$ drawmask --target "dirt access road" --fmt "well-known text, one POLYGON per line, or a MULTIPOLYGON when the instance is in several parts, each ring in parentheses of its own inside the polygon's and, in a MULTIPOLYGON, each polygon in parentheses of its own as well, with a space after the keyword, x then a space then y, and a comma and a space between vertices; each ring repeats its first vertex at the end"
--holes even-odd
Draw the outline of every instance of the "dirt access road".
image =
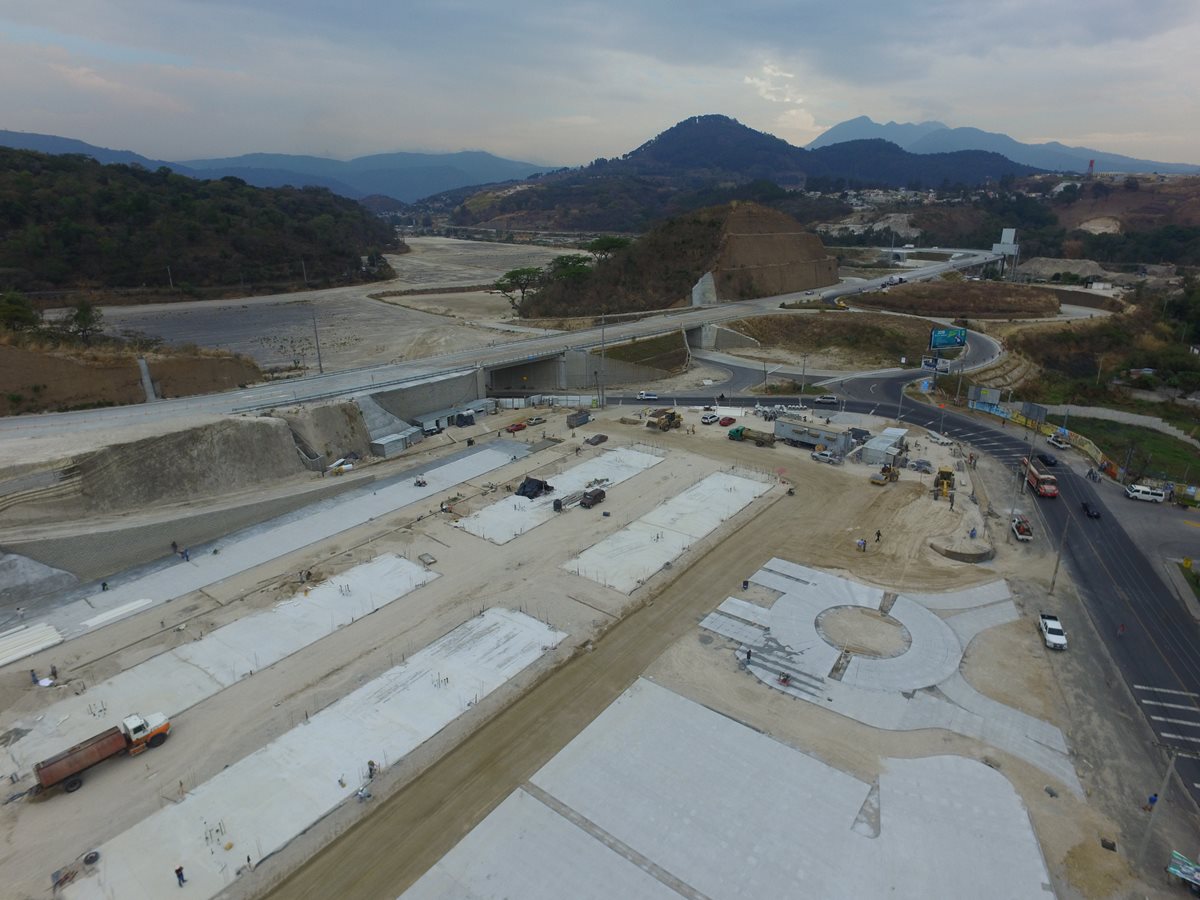
POLYGON ((696 625, 698 619, 737 586, 736 581, 770 558, 775 536, 797 525, 797 508, 784 496, 762 511, 642 607, 613 626, 588 652, 583 652, 543 680, 367 817, 316 855, 269 895, 274 900, 339 897, 395 899, 509 794, 527 780, 625 690, 655 658, 696 625))

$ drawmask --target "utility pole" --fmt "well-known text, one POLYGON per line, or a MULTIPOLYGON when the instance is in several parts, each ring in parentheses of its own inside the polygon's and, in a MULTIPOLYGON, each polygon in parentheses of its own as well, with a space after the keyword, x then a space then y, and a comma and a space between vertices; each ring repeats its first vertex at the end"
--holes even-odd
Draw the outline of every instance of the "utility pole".
POLYGON ((319 333, 317 323, 316 309, 314 305, 311 309, 314 338, 318 364, 320 374, 323 374, 323 368, 319 338, 319 333))
POLYGON ((606 399, 605 395, 606 387, 606 314, 602 313, 601 320, 601 335, 602 339, 601 350, 601 362, 600 375, 598 381, 599 404, 601 410, 606 408, 606 399))
POLYGON ((169 285, 172 290, 174 288, 173 279, 170 266, 168 265, 166 269, 168 276, 169 285))
POLYGON ((963 377, 963 373, 965 366, 965 361, 960 358, 959 363, 959 369, 957 387, 956 386, 955 404, 957 405, 960 398, 963 377))
POLYGON ((308 281, 305 261, 301 257, 302 270, 303 278, 306 286, 308 285, 308 281))
POLYGON ((1053 595, 1060 564, 1065 541, 1072 519, 1068 517, 1061 536, 1059 544, 1054 568, 1048 594, 1053 595))
POLYGON ((1152 834, 1159 807, 1164 802, 1162 798, 1166 795, 1171 780, 1174 774, 1178 751, 1170 747, 1170 760, 1157 794, 1158 800, 1152 807, 1150 811, 1150 817, 1135 857, 1136 863, 1140 866, 1152 834))
MULTIPOLYGON (((1013 492, 1009 515, 1010 523, 1015 514, 1015 506, 1019 487, 1023 485, 1024 479, 1024 474, 1023 467, 1017 466, 1013 466, 1017 475, 1017 479, 1014 483, 1013 492)), ((1006 527, 1005 531, 1006 535, 1006 543, 1011 543, 1011 527, 1006 527)))
POLYGON ((804 393, 806 389, 806 368, 808 353, 804 353, 802 356, 802 362, 801 395, 801 405, 803 405, 802 401, 804 393))

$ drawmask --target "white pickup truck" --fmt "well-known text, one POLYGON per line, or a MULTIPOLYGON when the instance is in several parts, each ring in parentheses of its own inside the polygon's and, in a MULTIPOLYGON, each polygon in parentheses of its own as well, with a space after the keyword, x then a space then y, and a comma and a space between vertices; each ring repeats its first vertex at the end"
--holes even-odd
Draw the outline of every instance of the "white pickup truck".
POLYGON ((1057 616, 1041 613, 1039 619, 1039 628, 1046 647, 1053 650, 1065 650, 1067 646, 1067 640, 1061 622, 1057 616))

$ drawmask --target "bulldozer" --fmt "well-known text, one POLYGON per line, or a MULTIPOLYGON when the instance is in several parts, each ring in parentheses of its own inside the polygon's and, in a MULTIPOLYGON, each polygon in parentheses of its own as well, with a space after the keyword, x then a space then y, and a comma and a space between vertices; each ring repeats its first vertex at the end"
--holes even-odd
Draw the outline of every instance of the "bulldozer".
POLYGON ((665 432, 672 429, 677 429, 681 427, 682 423, 682 417, 673 409, 664 408, 653 410, 647 415, 646 427, 651 428, 656 428, 661 431, 665 432))

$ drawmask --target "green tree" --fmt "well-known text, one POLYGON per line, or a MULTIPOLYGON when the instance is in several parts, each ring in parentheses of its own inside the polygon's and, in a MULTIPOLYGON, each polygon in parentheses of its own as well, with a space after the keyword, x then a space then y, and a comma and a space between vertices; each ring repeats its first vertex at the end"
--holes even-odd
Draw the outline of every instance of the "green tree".
POLYGON ((34 309, 27 299, 19 293, 10 291, 0 294, 0 326, 11 331, 20 331, 27 327, 35 327, 40 321, 40 313, 34 309))
POLYGON ((628 247, 632 242, 630 238, 615 236, 602 236, 584 245, 584 249, 593 255, 600 262, 604 261, 617 251, 628 247))
POLYGON ((580 283, 587 280, 592 272, 590 260, 585 256, 579 254, 556 256, 548 266, 545 275, 546 280, 553 281, 565 281, 573 283, 580 283))
POLYGON ((534 290, 542 278, 542 269, 535 267, 526 267, 508 271, 494 284, 494 288, 508 299, 514 311, 520 314, 527 292, 534 290))
POLYGON ((85 300, 81 300, 65 320, 66 328, 81 339, 84 344, 90 344, 93 337, 102 332, 104 325, 102 311, 85 300))

